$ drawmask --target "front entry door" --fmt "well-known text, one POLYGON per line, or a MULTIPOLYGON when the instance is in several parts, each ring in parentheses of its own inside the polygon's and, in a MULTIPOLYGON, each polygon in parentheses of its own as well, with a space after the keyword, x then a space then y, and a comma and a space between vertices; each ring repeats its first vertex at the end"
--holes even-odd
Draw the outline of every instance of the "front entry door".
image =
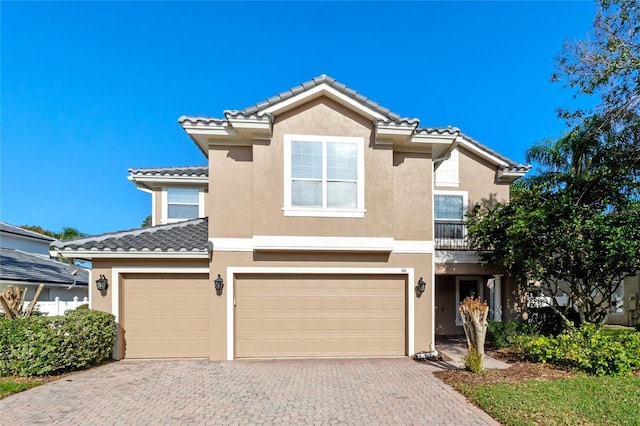
POLYGON ((457 308, 460 303, 463 302, 465 298, 470 297, 478 299, 482 299, 482 277, 457 277, 456 282, 456 325, 462 326, 462 322, 457 308))

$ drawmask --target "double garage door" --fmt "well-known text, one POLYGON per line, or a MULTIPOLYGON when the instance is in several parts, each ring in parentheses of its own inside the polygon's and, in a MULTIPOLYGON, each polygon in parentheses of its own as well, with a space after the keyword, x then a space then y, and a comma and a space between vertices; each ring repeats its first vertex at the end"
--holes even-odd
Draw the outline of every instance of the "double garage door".
MULTIPOLYGON (((354 356, 381 356, 404 355, 406 342, 406 280, 404 276, 388 275, 342 275, 242 274, 236 276, 234 287, 234 354, 236 358, 275 357, 354 356)), ((210 297, 216 297, 212 282, 204 277, 194 279, 185 277, 173 278, 146 275, 124 279, 122 323, 125 329, 126 358, 191 357, 208 357, 209 344, 224 344, 226 337, 211 335, 209 325, 210 297)))

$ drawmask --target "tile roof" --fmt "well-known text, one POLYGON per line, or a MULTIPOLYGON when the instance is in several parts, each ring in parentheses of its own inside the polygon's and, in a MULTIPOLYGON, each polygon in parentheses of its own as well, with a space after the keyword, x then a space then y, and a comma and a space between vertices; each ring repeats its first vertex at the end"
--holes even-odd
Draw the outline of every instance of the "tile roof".
POLYGON ((22 236, 32 238, 38 239, 46 241, 54 241, 55 238, 42 234, 21 228, 4 222, 0 222, 0 232, 4 233, 8 233, 22 236))
POLYGON ((50 246, 61 252, 83 250, 81 251, 146 252, 182 252, 207 253, 208 231, 208 218, 199 218, 166 225, 156 226, 109 233, 66 241, 56 241, 50 246))
POLYGON ((407 123, 416 124, 420 121, 416 118, 403 117, 396 113, 372 100, 325 74, 323 74, 310 80, 253 105, 240 111, 234 110, 226 111, 231 115, 236 115, 240 114, 246 116, 259 113, 263 110, 324 83, 364 106, 373 110, 383 115, 390 121, 398 123, 407 123))
POLYGON ((51 259, 45 256, 13 249, 0 248, 0 280, 5 281, 14 281, 29 282, 51 284, 65 284, 88 285, 89 273, 86 269, 51 259), (77 270, 75 277, 71 274, 76 268, 77 270))
POLYGON ((192 177, 208 177, 208 166, 195 166, 173 167, 151 168, 132 168, 128 170, 129 173, 140 176, 169 176, 192 177))
POLYGON ((352 89, 329 76, 323 74, 310 80, 253 105, 241 110, 224 110, 225 118, 193 117, 183 116, 178 119, 179 123, 189 125, 212 126, 225 126, 229 124, 229 118, 235 118, 240 116, 246 118, 256 119, 268 108, 302 93, 322 84, 326 84, 364 106, 374 110, 384 116, 386 120, 378 120, 378 124, 406 126, 406 127, 415 126, 414 134, 439 135, 454 135, 459 134, 470 143, 505 162, 511 167, 517 167, 523 170, 530 170, 530 166, 521 165, 489 148, 477 141, 461 133, 459 129, 455 127, 418 127, 419 119, 403 117, 352 89))
POLYGON ((500 166, 501 170, 507 167, 512 168, 516 168, 521 171, 529 171, 532 167, 531 165, 527 165, 519 164, 493 150, 485 145, 466 135, 461 133, 460 136, 464 138, 468 142, 475 146, 500 159, 505 162, 509 166, 500 166))

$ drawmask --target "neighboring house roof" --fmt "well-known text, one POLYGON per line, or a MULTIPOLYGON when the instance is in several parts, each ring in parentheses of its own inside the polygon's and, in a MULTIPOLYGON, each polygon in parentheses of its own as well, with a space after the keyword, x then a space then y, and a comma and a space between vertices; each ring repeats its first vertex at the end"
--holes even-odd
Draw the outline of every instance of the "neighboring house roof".
POLYGON ((128 253, 138 257, 208 257, 208 218, 199 218, 170 224, 109 233, 66 241, 57 241, 50 246, 64 257, 76 257, 81 258, 85 255, 92 257, 126 257, 128 253))
POLYGON ((24 237, 46 241, 55 241, 56 239, 52 237, 25 229, 12 225, 0 221, 0 234, 5 233, 12 234, 24 237))
POLYGON ((0 248, 0 281, 53 284, 60 284, 71 285, 73 284, 86 286, 88 284, 89 276, 88 270, 74 265, 70 265, 44 256, 13 249, 0 248), (75 277, 72 272, 76 269, 75 277))
POLYGON ((140 176, 169 176, 192 177, 208 177, 208 166, 195 166, 173 167, 151 168, 132 168, 127 171, 133 175, 140 176))

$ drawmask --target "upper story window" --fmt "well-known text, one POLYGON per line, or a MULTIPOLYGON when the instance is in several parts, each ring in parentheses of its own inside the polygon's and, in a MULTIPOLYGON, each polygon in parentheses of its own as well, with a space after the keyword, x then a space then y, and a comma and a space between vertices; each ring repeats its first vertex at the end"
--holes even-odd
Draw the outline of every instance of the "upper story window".
POLYGON ((459 159, 458 150, 454 149, 451 153, 450 157, 439 165, 435 172, 435 186, 455 187, 459 187, 459 159))
POLYGON ((302 135, 285 135, 285 168, 284 172, 285 178, 284 211, 286 216, 360 217, 364 217, 364 139, 359 137, 345 137, 302 135))
POLYGON ((468 200, 466 192, 458 191, 434 191, 434 207, 435 239, 449 239, 460 240, 464 239, 466 232, 464 221, 464 216, 468 208, 468 200))
POLYGON ((162 207, 162 223, 169 223, 184 220, 193 219, 204 216, 204 193, 201 189, 193 188, 170 187, 164 189, 164 197, 165 201, 162 207))

